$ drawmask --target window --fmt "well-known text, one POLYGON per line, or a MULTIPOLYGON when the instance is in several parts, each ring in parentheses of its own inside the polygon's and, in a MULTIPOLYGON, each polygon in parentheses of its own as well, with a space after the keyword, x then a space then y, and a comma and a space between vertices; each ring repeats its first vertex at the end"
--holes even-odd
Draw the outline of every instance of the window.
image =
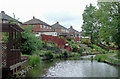
POLYGON ((40 28, 42 28, 42 25, 40 25, 40 28))
POLYGON ((66 30, 62 29, 60 30, 64 32, 66 30))
POLYGON ((47 30, 49 28, 47 25, 47 30))
POLYGON ((51 27, 50 28, 51 30, 51 27))
POLYGON ((45 24, 44 27, 45 29, 45 24))

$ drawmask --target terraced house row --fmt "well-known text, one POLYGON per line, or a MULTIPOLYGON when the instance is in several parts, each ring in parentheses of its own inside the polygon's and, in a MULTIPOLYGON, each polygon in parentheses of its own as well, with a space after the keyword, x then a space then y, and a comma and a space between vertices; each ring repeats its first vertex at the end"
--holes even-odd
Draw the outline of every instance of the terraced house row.
MULTIPOLYGON (((33 16, 33 18, 32 19, 27 21, 23 23, 18 21, 19 20, 13 20, 19 23, 19 25, 22 25, 20 26, 25 27, 29 25, 34 26, 34 27, 35 28, 31 29, 33 33, 34 31, 35 35, 39 37, 41 34, 49 35, 56 36, 62 36, 67 37, 65 36, 74 37, 79 37, 80 39, 81 35, 81 32, 76 31, 73 27, 74 26, 70 26, 70 28, 67 28, 59 23, 59 22, 54 23, 56 24, 50 25, 44 22, 39 19, 38 19, 33 16)), ((0 22, 5 23, 8 21, 6 20, 10 20, 13 21, 10 19, 14 19, 13 18, 6 14, 5 13, 4 11, 1 11, 0 15, 3 17, 0 18, 0 22)))

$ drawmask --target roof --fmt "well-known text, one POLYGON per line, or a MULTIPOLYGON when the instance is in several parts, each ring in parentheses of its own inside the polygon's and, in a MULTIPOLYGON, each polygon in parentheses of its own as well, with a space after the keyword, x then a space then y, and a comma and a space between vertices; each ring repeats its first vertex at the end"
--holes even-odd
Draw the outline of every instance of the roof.
POLYGON ((19 21, 6 14, 5 13, 4 11, 1 11, 0 15, 0 19, 7 20, 13 20, 13 18, 16 22, 23 23, 19 21))
POLYGON ((50 25, 38 19, 33 16, 33 19, 32 19, 28 21, 23 23, 24 24, 29 24, 27 25, 35 24, 39 24, 43 25, 50 26, 50 25))
POLYGON ((55 29, 60 28, 64 29, 68 29, 63 26, 59 24, 59 22, 56 23, 52 25, 52 28, 55 29))
POLYGON ((73 29, 72 25, 69 29, 69 32, 73 32, 80 33, 80 32, 74 29, 73 29))
POLYGON ((15 30, 20 32, 21 32, 25 31, 19 26, 15 24, 11 23, 0 23, 1 27, 0 25, 0 28, 2 28, 2 30, 0 30, 0 32, 9 32, 9 27, 13 28, 14 30, 13 31, 15 31, 15 30))

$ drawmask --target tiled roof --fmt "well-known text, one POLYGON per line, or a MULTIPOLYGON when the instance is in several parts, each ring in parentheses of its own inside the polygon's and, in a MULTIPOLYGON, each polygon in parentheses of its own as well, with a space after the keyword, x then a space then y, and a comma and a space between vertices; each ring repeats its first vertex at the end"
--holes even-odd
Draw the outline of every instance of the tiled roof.
POLYGON ((80 33, 80 32, 74 29, 73 29, 72 25, 69 29, 69 32, 73 32, 80 33))
POLYGON ((54 29, 59 28, 68 29, 63 26, 58 23, 60 22, 58 22, 52 25, 53 30, 54 29))
MULTIPOLYGON (((15 18, 13 18, 10 16, 4 13, 6 12, 2 11, 1 11, 0 15, 0 19, 7 20, 13 20, 15 18)), ((15 19, 15 21, 21 23, 23 22, 19 22, 19 21, 15 19)))
POLYGON ((38 24, 50 26, 50 25, 38 19, 33 16, 33 19, 32 19, 28 21, 23 23, 24 24, 38 24))

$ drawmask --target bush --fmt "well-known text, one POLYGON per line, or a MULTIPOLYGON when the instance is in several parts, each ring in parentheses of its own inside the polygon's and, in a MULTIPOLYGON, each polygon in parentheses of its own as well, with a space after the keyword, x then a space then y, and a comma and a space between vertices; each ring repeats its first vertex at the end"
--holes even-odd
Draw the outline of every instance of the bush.
POLYGON ((92 45, 93 49, 95 49, 95 50, 103 53, 104 55, 106 52, 106 51, 100 47, 96 45, 92 45))
POLYGON ((45 38, 45 46, 47 46, 47 40, 45 38))
POLYGON ((20 48, 21 46, 21 50, 23 54, 32 54, 32 52, 38 50, 42 48, 42 41, 38 38, 40 37, 35 37, 35 36, 31 31, 31 27, 30 29, 28 25, 28 29, 27 27, 23 29, 26 31, 22 32, 21 44, 20 48))
POLYGON ((56 48, 56 43, 54 43, 54 48, 56 48))
POLYGON ((77 49, 80 47, 76 44, 72 44, 71 46, 72 48, 72 52, 77 52, 77 49))
POLYGON ((84 38, 82 40, 81 38, 81 42, 84 44, 86 44, 90 43, 88 39, 84 38))
POLYGON ((48 59, 52 59, 54 57, 52 52, 48 50, 45 54, 47 60, 48 59))
POLYGON ((66 40, 71 41, 71 38, 70 37, 66 37, 66 40))
POLYGON ((69 53, 67 50, 64 50, 63 56, 64 55, 66 57, 68 57, 69 53))
POLYGON ((79 48, 78 51, 79 54, 83 54, 81 53, 85 50, 83 48, 79 48))
POLYGON ((28 64, 34 67, 35 65, 40 64, 41 60, 39 55, 34 54, 30 56, 29 55, 28 64))

